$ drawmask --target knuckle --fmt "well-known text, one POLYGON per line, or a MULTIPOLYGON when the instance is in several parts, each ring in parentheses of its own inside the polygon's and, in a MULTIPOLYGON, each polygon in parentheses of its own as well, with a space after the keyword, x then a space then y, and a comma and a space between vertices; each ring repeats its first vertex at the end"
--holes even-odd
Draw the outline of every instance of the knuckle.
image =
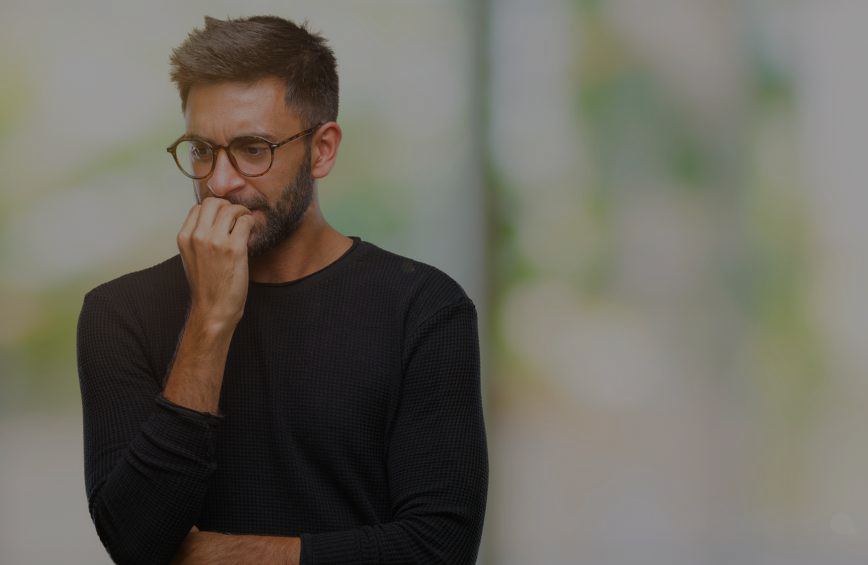
POLYGON ((208 207, 211 209, 215 209, 220 207, 225 202, 222 198, 214 197, 208 197, 204 199, 202 204, 203 208, 208 207))
POLYGON ((220 209, 218 213, 219 213, 221 217, 226 218, 237 216, 238 212, 237 211, 237 205, 231 204, 220 209))
POLYGON ((234 205, 222 205, 217 211, 215 217, 215 222, 217 218, 224 218, 227 216, 231 216, 233 209, 234 205))

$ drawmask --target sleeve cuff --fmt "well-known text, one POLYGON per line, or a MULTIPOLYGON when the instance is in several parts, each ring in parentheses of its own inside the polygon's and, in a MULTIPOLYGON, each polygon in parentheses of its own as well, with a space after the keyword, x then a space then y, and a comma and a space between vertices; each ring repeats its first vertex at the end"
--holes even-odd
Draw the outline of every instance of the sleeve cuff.
POLYGON ((200 423, 208 425, 216 425, 225 419, 225 415, 198 411, 177 404, 169 400, 160 392, 155 399, 157 404, 169 410, 200 423))

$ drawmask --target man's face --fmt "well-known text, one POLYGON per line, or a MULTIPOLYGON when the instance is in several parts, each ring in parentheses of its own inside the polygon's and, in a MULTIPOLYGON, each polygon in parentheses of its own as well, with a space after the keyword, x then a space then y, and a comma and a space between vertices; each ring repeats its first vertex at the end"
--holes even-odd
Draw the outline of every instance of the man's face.
MULTIPOLYGON (((193 182, 200 199, 216 196, 253 210, 254 224, 248 244, 248 252, 251 257, 261 255, 274 248, 296 230, 313 199, 313 179, 311 174, 310 149, 303 138, 284 145, 275 150, 273 164, 267 173, 258 177, 244 177, 234 168, 223 150, 219 152, 213 173, 207 178, 193 182)), ((188 134, 195 135, 216 144, 226 145, 234 138, 249 135, 256 135, 277 143, 308 127, 284 104, 284 84, 277 79, 268 78, 254 83, 226 82, 192 86, 188 95, 185 116, 188 134)))

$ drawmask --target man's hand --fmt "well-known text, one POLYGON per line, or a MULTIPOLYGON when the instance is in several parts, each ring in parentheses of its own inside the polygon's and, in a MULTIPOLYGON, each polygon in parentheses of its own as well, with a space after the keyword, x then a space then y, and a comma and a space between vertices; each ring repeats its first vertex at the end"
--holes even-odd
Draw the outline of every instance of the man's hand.
POLYGON ((177 237, 177 241, 191 292, 191 317, 197 317, 207 324, 235 326, 242 316, 249 283, 248 254, 247 244, 254 221, 251 211, 246 207, 230 203, 222 198, 208 197, 203 202, 192 207, 177 237))
POLYGON ((207 531, 201 532, 194 525, 182 544, 171 565, 241 565, 246 564, 269 565, 298 565, 300 557, 300 539, 296 537, 287 537, 244 535, 231 535, 207 531))
POLYGON ((247 244, 253 222, 249 209, 216 197, 207 197, 203 203, 192 207, 177 238, 184 268, 191 292, 190 309, 163 393, 167 400, 194 410, 217 414, 224 370, 232 335, 242 316, 248 290, 249 276, 247 244))

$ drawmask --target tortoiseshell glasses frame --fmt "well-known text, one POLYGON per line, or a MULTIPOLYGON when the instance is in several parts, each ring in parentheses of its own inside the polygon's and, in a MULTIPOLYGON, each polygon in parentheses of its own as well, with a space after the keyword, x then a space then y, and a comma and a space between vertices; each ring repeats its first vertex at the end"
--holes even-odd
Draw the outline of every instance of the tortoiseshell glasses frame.
POLYGON ((182 135, 166 149, 172 156, 180 171, 189 178, 199 180, 209 177, 214 171, 220 149, 225 149, 230 161, 237 172, 246 177, 257 177, 266 174, 273 166, 275 150, 286 144, 311 134, 325 123, 321 122, 314 126, 297 133, 282 141, 276 143, 259 136, 244 136, 232 139, 227 145, 214 144, 195 135, 182 135), (183 166, 177 150, 183 145, 181 153, 189 152, 191 161, 188 170, 183 166), (206 173, 201 172, 204 166, 209 167, 206 173), (264 161, 266 147, 268 160, 264 161), (197 175, 197 166, 201 169, 197 175))

